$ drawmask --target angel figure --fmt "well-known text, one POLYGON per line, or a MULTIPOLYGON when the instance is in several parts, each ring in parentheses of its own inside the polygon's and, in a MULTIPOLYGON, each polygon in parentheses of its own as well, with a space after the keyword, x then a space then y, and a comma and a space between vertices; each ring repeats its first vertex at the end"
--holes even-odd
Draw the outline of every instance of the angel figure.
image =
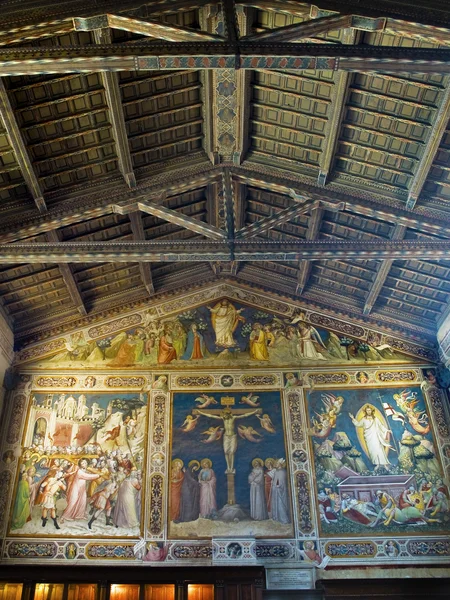
POLYGON ((250 406, 255 408, 260 406, 260 404, 258 400, 259 396, 253 396, 253 392, 250 392, 247 396, 243 396, 240 401, 239 403, 242 404, 246 404, 250 406))
POLYGON ((218 426, 216 427, 211 427, 207 430, 203 432, 202 431, 202 435, 206 435, 210 436, 206 439, 201 441, 204 443, 211 443, 214 441, 220 440, 222 437, 224 430, 225 429, 218 426))
POLYGON ((248 441, 258 443, 262 441, 262 440, 263 439, 258 439, 253 436, 257 435, 261 438, 264 437, 256 431, 252 426, 247 426, 249 427, 239 425, 238 428, 238 432, 241 438, 243 439, 247 439, 248 441))
POLYGON ((256 415, 256 417, 260 420, 261 426, 264 429, 270 433, 276 433, 276 431, 271 420, 269 415, 267 414, 263 414, 263 416, 256 415))
POLYGON ((218 404, 218 402, 214 397, 206 395, 207 394, 201 394, 199 397, 195 398, 194 402, 200 402, 200 404, 198 404, 196 408, 200 408, 201 409, 206 408, 211 404, 218 404))
POLYGON ((179 427, 182 431, 187 432, 191 431, 196 427, 198 418, 200 418, 198 414, 195 418, 191 415, 187 415, 185 420, 183 424, 179 427))

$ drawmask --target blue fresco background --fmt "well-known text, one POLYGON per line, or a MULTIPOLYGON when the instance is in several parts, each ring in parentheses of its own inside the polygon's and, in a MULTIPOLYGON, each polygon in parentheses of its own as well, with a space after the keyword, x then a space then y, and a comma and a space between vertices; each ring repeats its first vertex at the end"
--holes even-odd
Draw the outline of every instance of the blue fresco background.
MULTIPOLYGON (((203 416, 198 419, 197 426, 193 431, 185 433, 180 428, 186 417, 199 403, 195 403, 195 398, 199 397, 199 393, 174 393, 173 398, 172 425, 172 459, 181 458, 186 468, 191 460, 195 459, 200 462, 203 458, 209 458, 213 463, 212 467, 216 476, 217 505, 219 510, 227 503, 226 465, 223 447, 223 439, 207 444, 201 442, 209 436, 200 434, 211 427, 223 426, 223 422, 203 416)), ((252 468, 251 463, 254 458, 259 457, 264 460, 269 457, 280 458, 286 458, 283 423, 280 399, 280 392, 256 392, 254 396, 259 396, 260 408, 269 415, 277 433, 271 434, 260 427, 260 423, 255 415, 236 421, 235 426, 237 434, 237 425, 251 426, 264 437, 260 443, 253 443, 241 438, 238 434, 238 443, 235 459, 235 488, 236 502, 249 511, 250 506, 248 476, 252 468)), ((231 408, 254 410, 249 405, 238 403, 243 396, 248 395, 248 392, 238 392, 229 390, 216 393, 207 392, 209 396, 213 396, 219 404, 210 406, 204 410, 225 408, 220 403, 221 397, 230 396, 235 398, 235 405, 231 408)))

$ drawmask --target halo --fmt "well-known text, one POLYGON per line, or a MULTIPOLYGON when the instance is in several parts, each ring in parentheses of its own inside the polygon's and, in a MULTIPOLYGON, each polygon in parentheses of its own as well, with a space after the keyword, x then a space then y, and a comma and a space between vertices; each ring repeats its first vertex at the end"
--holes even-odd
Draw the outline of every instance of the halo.
POLYGON ((264 466, 264 461, 260 458, 256 458, 254 459, 253 459, 251 464, 252 464, 253 467, 260 466, 264 466))
POLYGON ((179 465, 181 469, 182 467, 183 469, 184 463, 181 459, 177 458, 172 461, 172 466, 179 465))
POLYGON ((270 468, 269 465, 273 467, 273 466, 276 462, 276 459, 274 458, 268 457, 264 462, 264 464, 266 468, 270 468))
POLYGON ((207 468, 211 468, 212 466, 212 462, 209 458, 205 458, 200 461, 200 465, 202 466, 202 469, 205 464, 207 468))
POLYGON ((200 467, 200 464, 198 460, 192 460, 188 463, 188 467, 191 468, 192 468, 193 471, 197 471, 200 467))

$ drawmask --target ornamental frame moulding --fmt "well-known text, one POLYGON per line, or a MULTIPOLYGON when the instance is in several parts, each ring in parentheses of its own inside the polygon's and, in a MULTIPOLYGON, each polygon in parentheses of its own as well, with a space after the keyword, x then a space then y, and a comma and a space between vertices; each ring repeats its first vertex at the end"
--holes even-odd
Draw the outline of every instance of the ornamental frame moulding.
POLYGON ((314 326, 320 326, 342 335, 348 335, 362 342, 369 342, 376 339, 378 344, 389 344, 398 351, 422 359, 425 363, 438 362, 438 355, 434 345, 426 344, 418 331, 417 335, 405 335, 405 331, 400 331, 390 327, 372 327, 365 324, 371 319, 351 319, 337 311, 318 309, 310 302, 295 302, 272 293, 262 292, 253 288, 224 282, 209 284, 169 299, 161 299, 139 302, 139 306, 124 307, 122 313, 116 309, 108 319, 108 314, 103 313, 104 319, 94 325, 89 317, 78 319, 73 328, 62 331, 56 328, 49 329, 41 334, 34 336, 35 340, 46 339, 45 343, 34 342, 27 345, 15 354, 14 366, 18 368, 25 364, 49 357, 71 345, 70 336, 74 334, 81 335, 88 341, 95 341, 106 335, 123 331, 132 326, 139 326, 153 319, 166 319, 184 310, 196 308, 206 303, 226 298, 288 318, 294 319, 299 316, 304 320, 314 326))
MULTIPOLYGON (((450 439, 449 416, 442 391, 427 384, 419 367, 402 367, 385 369, 366 368, 367 381, 362 382, 357 379, 358 369, 334 371, 330 369, 309 369, 298 372, 299 386, 287 387, 286 371, 270 370, 265 374, 236 370, 229 370, 233 382, 225 381, 223 371, 202 372, 189 371, 182 374, 172 373, 167 379, 168 389, 151 389, 165 371, 129 373, 112 377, 107 373, 97 375, 96 388, 100 391, 122 390, 125 383, 136 390, 143 389, 148 396, 150 410, 149 415, 146 469, 143 542, 157 544, 166 550, 165 566, 180 564, 204 565, 227 559, 219 553, 215 540, 186 540, 168 539, 168 523, 170 477, 171 429, 174 393, 186 391, 235 394, 255 390, 261 392, 275 390, 280 391, 285 423, 285 431, 295 535, 293 539, 270 540, 266 539, 244 540, 248 547, 244 558, 266 566, 283 562, 299 564, 305 541, 313 541, 324 560, 337 565, 373 565, 390 563, 407 564, 418 560, 430 564, 450 562, 450 545, 447 536, 429 534, 382 537, 377 535, 348 539, 330 539, 319 534, 319 515, 316 509, 311 447, 305 394, 311 390, 337 388, 350 391, 357 385, 364 387, 386 386, 404 389, 405 384, 423 387, 435 434, 436 446, 448 482, 450 475, 450 439)), ((86 559, 104 564, 142 562, 144 558, 136 552, 136 540, 36 539, 20 540, 6 536, 6 528, 12 503, 11 492, 17 475, 18 461, 31 395, 35 390, 54 391, 67 388, 67 376, 34 374, 23 372, 16 388, 9 395, 3 428, 0 471, 1 490, 0 499, 0 534, 4 539, 2 560, 11 563, 26 561, 41 563, 50 560, 67 564, 67 560, 86 559), (8 450, 16 458, 7 463, 3 457, 8 450)), ((73 371, 74 388, 81 390, 86 373, 73 371)))

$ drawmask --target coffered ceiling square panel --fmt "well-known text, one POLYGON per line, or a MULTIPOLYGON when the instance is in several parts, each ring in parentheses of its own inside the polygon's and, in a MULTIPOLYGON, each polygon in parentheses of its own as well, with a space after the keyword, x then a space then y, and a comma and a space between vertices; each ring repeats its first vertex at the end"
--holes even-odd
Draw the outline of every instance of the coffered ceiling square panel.
MULTIPOLYGON (((5 30, 0 30, 0 96, 3 122, 0 126, 0 225, 4 242, 22 242, 26 249, 3 246, 6 257, 31 257, 40 264, 0 266, 0 300, 21 338, 56 317, 66 322, 161 293, 175 294, 182 286, 228 278, 365 319, 376 324, 433 336, 439 319, 450 310, 450 264, 436 252, 447 247, 450 186, 450 76, 446 73, 450 35, 450 15, 428 27, 403 2, 401 19, 392 4, 389 12, 359 1, 357 14, 331 0, 325 6, 294 2, 198 3, 153 3, 104 0, 71 15, 69 3, 46 3, 26 14, 24 2, 5 7, 5 30), (108 263, 93 245, 90 255, 68 244, 101 242, 102 248, 117 241, 122 242, 108 263), (60 264, 48 263, 25 244, 43 242, 48 257, 61 256, 60 264), (140 260, 135 242, 145 243, 153 262, 140 260), (174 254, 172 263, 155 247, 174 254), (123 247, 133 259, 123 263, 123 247), (20 28, 29 22, 33 30, 20 28)), ((428 11, 423 20, 434 22, 428 11)))
POLYGON ((7 310, 12 319, 20 318, 21 323, 31 323, 33 319, 40 321, 44 320, 48 322, 53 319, 55 314, 66 311, 71 312, 73 307, 72 301, 57 265, 25 264, 0 269, 0 292, 3 307, 7 310))
POLYGON ((447 127, 443 135, 438 149, 423 188, 423 197, 436 200, 440 203, 444 202, 446 204, 445 208, 449 210, 448 202, 450 199, 450 128, 447 123, 447 127))
POLYGON ((120 74, 120 87, 122 96, 125 120, 134 168, 143 167, 147 164, 186 154, 202 147, 202 124, 199 73, 194 71, 180 72, 152 73, 143 75, 131 72, 120 74))
POLYGON ((426 143, 433 134, 432 127, 443 99, 448 82, 446 78, 433 76, 426 77, 406 76, 398 77, 378 73, 373 75, 354 74, 350 80, 344 117, 335 155, 334 172, 337 177, 341 176, 367 180, 368 185, 380 186, 395 195, 404 196, 410 188, 426 150, 426 143))

